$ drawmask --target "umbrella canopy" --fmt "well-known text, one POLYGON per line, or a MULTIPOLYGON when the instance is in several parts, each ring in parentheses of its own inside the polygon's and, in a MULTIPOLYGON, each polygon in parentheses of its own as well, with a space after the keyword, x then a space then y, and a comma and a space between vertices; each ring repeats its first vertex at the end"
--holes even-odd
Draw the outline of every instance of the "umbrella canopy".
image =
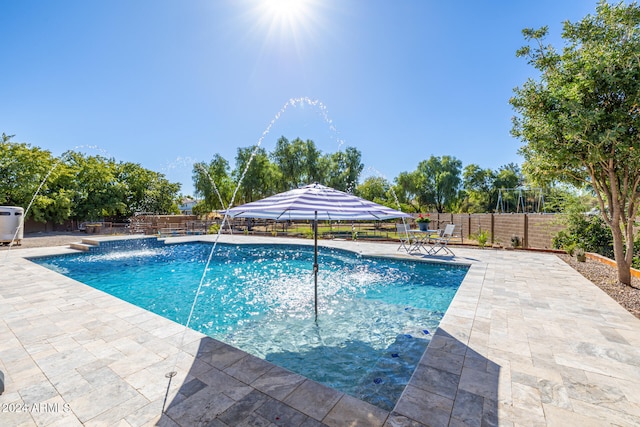
POLYGON ((317 243, 317 220, 382 220, 401 217, 410 217, 410 215, 335 189, 315 183, 296 189, 274 195, 255 202, 249 203, 226 210, 229 217, 260 218, 278 220, 314 220, 314 263, 313 267, 314 275, 315 314, 317 320, 317 280, 318 266, 317 243))
POLYGON ((401 217, 411 217, 404 213, 338 190, 315 183, 310 185, 274 195, 255 202, 249 203, 227 210, 229 217, 258 218, 281 220, 382 220, 401 217))

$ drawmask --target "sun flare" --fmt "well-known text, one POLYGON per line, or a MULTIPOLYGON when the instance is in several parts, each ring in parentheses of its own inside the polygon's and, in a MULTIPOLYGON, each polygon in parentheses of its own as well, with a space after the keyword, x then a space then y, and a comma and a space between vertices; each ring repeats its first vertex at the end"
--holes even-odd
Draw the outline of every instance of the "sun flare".
POLYGON ((264 6, 266 11, 273 19, 278 20, 296 21, 304 17, 307 11, 308 5, 309 2, 304 0, 264 0, 264 6))
POLYGON ((269 29, 271 33, 276 32, 281 36, 298 37, 300 32, 309 27, 313 18, 314 0, 262 0, 259 10, 260 19, 269 29))
POLYGON ((278 62, 285 58, 302 58, 323 42, 322 34, 326 31, 326 20, 327 8, 318 0, 246 0, 251 6, 244 15, 247 19, 247 33, 254 43, 261 46, 260 54, 268 58, 272 54, 277 54, 278 62))

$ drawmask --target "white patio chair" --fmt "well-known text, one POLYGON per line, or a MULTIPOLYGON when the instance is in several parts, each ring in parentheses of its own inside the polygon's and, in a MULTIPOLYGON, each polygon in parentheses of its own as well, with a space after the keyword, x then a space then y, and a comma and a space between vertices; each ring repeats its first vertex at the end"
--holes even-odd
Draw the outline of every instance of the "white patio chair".
POLYGON ((400 241, 400 245, 397 250, 399 251, 402 248, 408 252, 410 252, 411 247, 412 243, 411 239, 411 235, 409 232, 410 226, 407 224, 396 224, 397 231, 398 237, 400 241))
POLYGON ((444 230, 441 235, 434 240, 433 248, 430 254, 434 255, 443 250, 447 253, 451 254, 452 256, 456 256, 453 252, 448 246, 449 241, 453 235, 455 228, 455 224, 447 224, 444 230))

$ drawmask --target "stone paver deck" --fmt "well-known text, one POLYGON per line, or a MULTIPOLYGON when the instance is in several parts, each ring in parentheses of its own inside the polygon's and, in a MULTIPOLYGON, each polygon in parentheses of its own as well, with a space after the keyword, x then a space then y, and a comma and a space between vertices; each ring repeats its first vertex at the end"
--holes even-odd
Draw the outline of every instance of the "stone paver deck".
MULTIPOLYGON (((74 252, 66 247, 0 251, 0 370, 4 374, 5 390, 0 397, 0 425, 22 426, 129 425, 193 426, 198 425, 223 426, 458 426, 523 425, 640 426, 640 322, 594 285, 552 254, 455 248, 455 261, 470 264, 470 270, 401 398, 391 413, 319 384, 80 283, 27 261, 24 257, 74 252), (171 379, 165 374, 176 371, 171 379)), ((396 251, 397 244, 325 241, 321 244, 351 249, 363 254, 405 256, 396 251)), ((222 235, 221 241, 287 243, 291 240, 222 235)))

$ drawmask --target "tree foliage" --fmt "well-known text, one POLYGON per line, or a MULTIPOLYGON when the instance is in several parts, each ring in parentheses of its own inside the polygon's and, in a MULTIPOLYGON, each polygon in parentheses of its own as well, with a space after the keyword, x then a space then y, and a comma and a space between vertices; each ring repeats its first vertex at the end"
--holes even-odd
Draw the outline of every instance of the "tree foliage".
POLYGON ((135 163, 121 163, 99 156, 87 156, 81 153, 70 151, 57 158, 53 157, 50 152, 24 143, 15 143, 10 141, 11 137, 3 133, 0 148, 0 204, 30 207, 26 216, 40 222, 50 221, 60 223, 70 218, 80 220, 94 220, 110 217, 122 218, 131 216, 137 212, 174 213, 178 212, 176 200, 180 184, 170 182, 161 174, 146 169, 135 163))
POLYGON ((361 161, 361 153, 355 147, 346 147, 344 151, 339 151, 332 154, 329 158, 326 180, 328 186, 349 193, 353 193, 356 189, 359 177, 364 167, 361 161))
POLYGON ((123 183, 125 209, 124 216, 129 217, 140 212, 159 214, 164 214, 179 213, 178 207, 176 202, 180 187, 180 183, 171 183, 163 174, 143 168, 140 164, 128 162, 116 164, 116 181, 123 183))
POLYGON ((456 203, 458 199, 461 180, 460 176, 462 167, 461 161, 451 156, 444 156, 440 157, 432 156, 430 158, 419 163, 415 177, 417 181, 418 187, 416 195, 420 204, 434 207, 438 212, 451 211, 452 206, 456 203))
POLYGON ((229 163, 217 153, 208 164, 201 162, 195 163, 193 169, 193 179, 195 192, 195 196, 202 200, 194 207, 194 213, 200 214, 217 210, 226 209, 230 202, 235 187, 232 179, 230 175, 229 163))
MULTIPOLYGON (((523 179, 522 174, 518 165, 511 163, 500 167, 497 171, 490 169, 482 169, 478 164, 471 164, 465 167, 463 173, 462 184, 464 191, 464 211, 472 213, 477 213, 492 212, 496 210, 501 189, 515 189, 523 184, 523 179)), ((518 200, 513 200, 511 204, 515 206, 518 200)), ((503 195, 503 197, 509 197, 509 195, 503 195)))
POLYGON ((270 154, 275 166, 279 169, 281 176, 278 186, 278 191, 287 191, 314 182, 319 182, 324 181, 323 164, 321 152, 316 148, 315 144, 312 140, 302 141, 299 137, 290 142, 283 136, 277 141, 274 151, 270 154))
POLYGON ((396 202, 391 185, 387 180, 381 177, 369 177, 364 180, 364 182, 357 187, 356 195, 365 199, 370 200, 376 203, 390 207, 394 209, 399 209, 398 202, 396 202))
MULTIPOLYGON (((255 147, 240 148, 237 150, 236 163, 236 167, 232 174, 236 183, 239 183, 239 194, 243 203, 255 201, 273 194, 277 193, 277 188, 276 184, 281 177, 280 172, 270 160, 265 148, 255 147)), ((239 204, 237 199, 234 204, 239 204)))
POLYGON ((516 53, 529 58, 529 63, 541 73, 538 80, 530 79, 517 89, 510 102, 519 114, 514 120, 512 133, 526 144, 521 148, 527 173, 539 180, 549 182, 557 180, 577 185, 588 184, 593 188, 598 198, 603 220, 611 229, 619 280, 624 283, 630 283, 630 268, 633 252, 633 219, 637 216, 640 180, 640 64, 640 9, 636 3, 611 5, 600 1, 594 15, 589 15, 577 23, 565 22, 562 37, 568 42, 561 53, 544 44, 547 28, 522 30, 525 38, 532 46, 525 46, 516 53))
POLYGON ((220 155, 216 154, 210 164, 200 163, 194 164, 193 179, 197 197, 204 197, 204 201, 198 206, 198 212, 203 213, 217 208, 221 197, 227 207, 230 202, 236 205, 253 201, 281 192, 315 182, 349 192, 355 192, 364 166, 361 162, 361 154, 355 147, 346 147, 344 151, 328 154, 324 154, 318 149, 313 141, 296 138, 291 142, 282 135, 271 154, 263 148, 255 146, 239 148, 235 160, 235 167, 229 176, 227 172, 228 164, 220 155), (231 200, 236 187, 239 187, 235 199, 231 200), (220 197, 214 192, 217 186, 220 197))
POLYGON ((24 143, 15 143, 10 141, 12 137, 3 133, 0 145, 0 197, 0 204, 30 207, 27 216, 41 222, 49 220, 61 222, 69 217, 71 206, 71 195, 69 189, 64 187, 65 177, 68 173, 67 167, 52 156, 50 152, 24 143))

